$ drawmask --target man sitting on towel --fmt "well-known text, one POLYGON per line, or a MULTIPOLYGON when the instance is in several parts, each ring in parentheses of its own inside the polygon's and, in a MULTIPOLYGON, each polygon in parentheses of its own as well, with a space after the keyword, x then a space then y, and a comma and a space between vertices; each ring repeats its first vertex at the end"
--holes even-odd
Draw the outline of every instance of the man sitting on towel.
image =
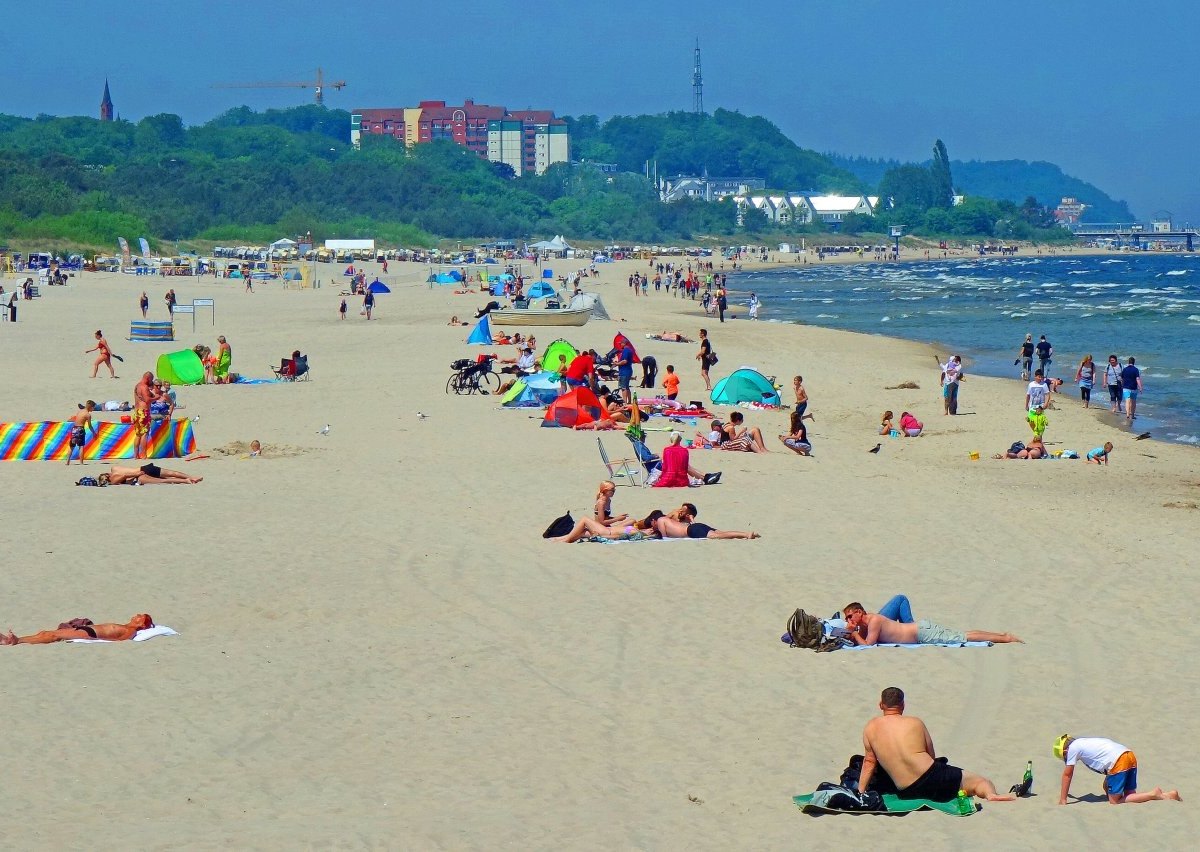
POLYGON ((0 645, 35 644, 47 644, 76 639, 99 639, 111 641, 122 641, 132 639, 138 631, 154 627, 154 622, 148 614, 142 613, 134 616, 127 624, 107 623, 94 624, 89 619, 76 619, 59 625, 59 629, 42 631, 28 636, 18 637, 10 631, 7 636, 0 634, 0 645))
POLYGON ((858 788, 865 791, 878 764, 894 781, 900 799, 925 799, 937 802, 949 802, 956 799, 959 790, 988 801, 1012 801, 1016 797, 999 795, 994 785, 989 779, 950 765, 945 757, 936 757, 930 733, 922 720, 916 717, 904 717, 904 693, 898 687, 890 687, 882 691, 879 706, 883 715, 870 720, 863 730, 864 757, 858 788))
POLYGON ((940 644, 985 641, 996 643, 1023 643, 1021 639, 1010 633, 999 633, 978 630, 958 631, 943 627, 924 618, 914 623, 900 623, 877 613, 866 613, 861 603, 853 602, 842 609, 854 642, 859 645, 875 645, 879 643, 914 644, 940 644))

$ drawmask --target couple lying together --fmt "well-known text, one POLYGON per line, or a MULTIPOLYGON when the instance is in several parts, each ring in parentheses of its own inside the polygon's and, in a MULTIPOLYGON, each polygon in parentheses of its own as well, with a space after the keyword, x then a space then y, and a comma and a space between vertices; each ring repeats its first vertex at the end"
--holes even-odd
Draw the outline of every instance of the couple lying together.
POLYGON ((656 509, 643 519, 635 520, 612 518, 610 525, 590 518, 582 518, 569 533, 550 540, 566 543, 595 538, 611 541, 637 541, 656 538, 669 539, 750 539, 762 537, 754 531, 720 531, 695 520, 699 510, 691 503, 683 503, 679 508, 669 513, 656 509))

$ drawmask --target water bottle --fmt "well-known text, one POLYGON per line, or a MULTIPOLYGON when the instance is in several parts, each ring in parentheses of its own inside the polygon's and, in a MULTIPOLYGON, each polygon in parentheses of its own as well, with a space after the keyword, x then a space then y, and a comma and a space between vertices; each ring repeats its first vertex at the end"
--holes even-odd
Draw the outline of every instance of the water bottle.
POLYGON ((973 814, 975 809, 972 801, 964 789, 959 789, 956 803, 960 815, 968 815, 973 814))

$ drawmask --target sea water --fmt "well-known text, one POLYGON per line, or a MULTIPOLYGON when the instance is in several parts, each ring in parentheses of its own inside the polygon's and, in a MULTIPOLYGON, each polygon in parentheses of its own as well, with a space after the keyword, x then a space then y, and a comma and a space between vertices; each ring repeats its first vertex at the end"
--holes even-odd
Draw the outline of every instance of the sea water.
MULTIPOLYGON (((1020 367, 1012 364, 1027 333, 1037 342, 1043 333, 1055 349, 1049 376, 1063 379, 1063 397, 1080 398, 1073 378, 1082 356, 1090 353, 1101 370, 1110 354, 1135 357, 1146 389, 1139 399, 1135 431, 1153 430, 1156 438, 1200 445, 1200 256, 1192 254, 1111 253, 1094 256, 1023 256, 970 259, 953 257, 898 264, 825 265, 818 263, 729 274, 729 286, 738 293, 729 309, 743 318, 742 295, 753 290, 762 301, 762 318, 884 335, 934 344, 946 355, 960 353, 972 373, 1020 379, 1020 367)), ((1107 388, 1097 385, 1092 394, 1092 407, 1109 408, 1107 388)))

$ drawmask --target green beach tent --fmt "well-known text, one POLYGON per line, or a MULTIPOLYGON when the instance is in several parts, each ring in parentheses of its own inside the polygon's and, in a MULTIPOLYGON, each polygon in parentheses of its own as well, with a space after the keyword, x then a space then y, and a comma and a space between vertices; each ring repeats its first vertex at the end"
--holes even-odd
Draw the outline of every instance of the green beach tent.
POLYGON ((566 355, 566 364, 570 365, 574 358, 579 354, 575 347, 564 339, 557 339, 547 346, 541 359, 541 368, 546 371, 558 371, 559 355, 566 355))
POLYGON ((756 402, 777 406, 781 404, 778 392, 769 380, 758 371, 748 368, 741 368, 717 382, 711 393, 711 400, 714 404, 735 405, 741 402, 756 402))
POLYGON ((156 367, 156 377, 173 384, 184 385, 196 385, 204 383, 204 367, 198 355, 191 348, 175 352, 163 354, 159 356, 156 367))

